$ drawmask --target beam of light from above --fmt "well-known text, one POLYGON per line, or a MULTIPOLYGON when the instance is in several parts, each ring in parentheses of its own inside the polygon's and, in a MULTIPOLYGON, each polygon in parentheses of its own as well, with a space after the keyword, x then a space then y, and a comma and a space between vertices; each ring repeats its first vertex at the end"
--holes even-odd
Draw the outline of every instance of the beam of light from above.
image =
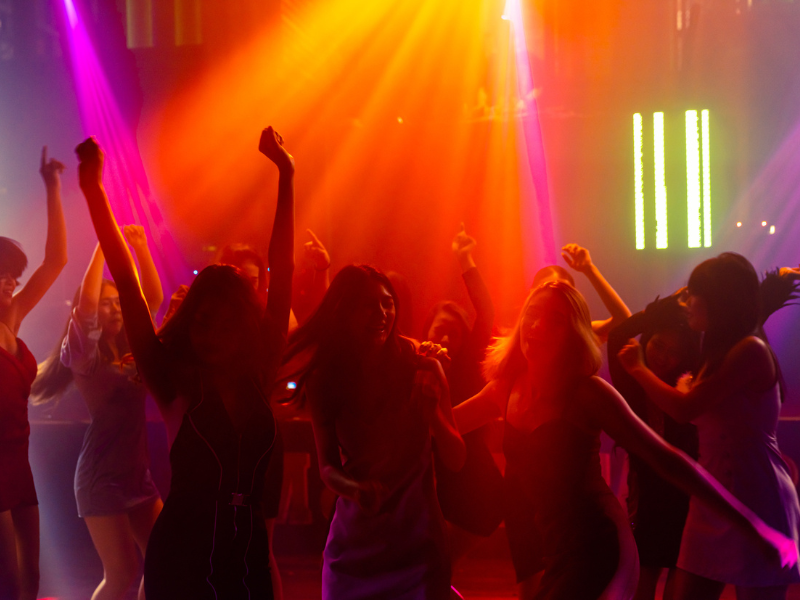
POLYGON ((702 110, 701 115, 702 143, 702 155, 703 207, 703 233, 704 247, 711 247, 712 243, 712 228, 710 166, 710 119, 709 110, 702 110))
MULTIPOLYGON (((557 258, 554 228, 544 145, 538 107, 536 100, 523 17, 521 0, 507 0, 503 16, 511 25, 514 62, 516 69, 517 90, 519 98, 524 104, 524 112, 519 118, 519 124, 522 129, 522 138, 525 143, 524 152, 520 154, 527 157, 527 168, 533 183, 538 221, 538 237, 541 241, 542 257, 545 263, 554 264, 557 258)), ((535 231, 530 223, 529 231, 535 231)))
POLYGON ((688 248, 700 248, 702 235, 701 215, 700 146, 698 116, 696 110, 688 110, 685 114, 686 154, 687 182, 687 208, 688 248))
POLYGON ((653 116, 654 127, 655 187, 656 238, 656 249, 664 249, 668 248, 668 223, 665 157, 664 118, 664 112, 656 112, 653 116))
POLYGON ((633 117, 634 154, 635 212, 635 229, 636 249, 645 249, 645 244, 644 199, 643 186, 643 121, 641 113, 635 113, 633 117))
POLYGON ((123 117, 99 61, 88 33, 73 0, 64 0, 64 7, 69 27, 67 34, 74 80, 84 133, 96 136, 105 151, 104 181, 112 208, 120 224, 138 223, 143 225, 153 252, 153 257, 167 289, 173 289, 185 280, 188 273, 181 255, 166 228, 160 211, 152 196, 135 135, 123 117))

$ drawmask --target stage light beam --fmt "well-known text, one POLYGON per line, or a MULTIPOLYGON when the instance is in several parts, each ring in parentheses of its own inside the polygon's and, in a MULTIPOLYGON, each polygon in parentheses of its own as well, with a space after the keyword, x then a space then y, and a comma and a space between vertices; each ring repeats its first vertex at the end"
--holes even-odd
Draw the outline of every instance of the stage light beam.
POLYGON ((710 167, 710 115, 709 110, 702 110, 701 115, 702 143, 703 208, 703 237, 704 247, 711 247, 712 243, 712 225, 710 167))
POLYGON ((635 192, 635 216, 636 250, 645 249, 644 195, 643 188, 643 125, 642 116, 639 112, 633 115, 634 158, 635 192))
POLYGON ((698 115, 696 110, 688 110, 685 114, 686 152, 687 186, 687 208, 688 248, 699 248, 702 244, 701 207, 700 158, 700 143, 698 115))
POLYGON ((654 130, 655 184, 656 237, 656 249, 666 249, 668 245, 667 189, 665 178, 665 149, 664 126, 664 112, 657 112, 653 114, 654 130))

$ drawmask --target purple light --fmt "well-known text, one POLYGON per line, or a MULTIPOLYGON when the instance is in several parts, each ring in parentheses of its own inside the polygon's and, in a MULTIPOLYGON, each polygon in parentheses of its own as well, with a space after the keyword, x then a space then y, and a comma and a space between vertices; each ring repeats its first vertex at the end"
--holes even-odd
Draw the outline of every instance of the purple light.
POLYGON ((112 208, 120 224, 139 223, 143 225, 154 250, 153 257, 166 288, 172 290, 185 280, 188 270, 178 249, 168 232, 157 204, 152 196, 135 135, 122 116, 84 25, 72 0, 64 0, 65 12, 70 28, 67 32, 74 80, 84 133, 96 136, 106 153, 105 161, 104 182, 112 208))
POLYGON ((521 201, 522 223, 526 225, 523 235, 526 258, 526 274, 529 279, 542 264, 555 264, 557 257, 546 161, 543 139, 528 53, 521 2, 517 0, 507 0, 502 18, 510 22, 516 70, 518 96, 523 104, 523 109, 518 121, 525 147, 520 147, 520 155, 523 160, 523 169, 527 169, 530 176, 533 189, 528 193, 534 197, 530 202, 521 201), (540 264, 534 264, 530 257, 541 255, 540 264), (538 236, 530 235, 538 230, 538 236), (537 240, 540 252, 536 252, 537 240), (531 209, 535 206, 535 215, 531 209))

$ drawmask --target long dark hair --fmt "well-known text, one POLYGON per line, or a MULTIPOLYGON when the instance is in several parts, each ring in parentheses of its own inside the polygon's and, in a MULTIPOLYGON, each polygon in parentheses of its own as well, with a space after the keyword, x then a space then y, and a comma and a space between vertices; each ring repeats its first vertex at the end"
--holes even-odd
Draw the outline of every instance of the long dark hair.
POLYGON ((396 309, 395 321, 382 350, 386 363, 409 368, 413 367, 416 354, 413 343, 399 334, 397 325, 401 309, 396 292, 389 279, 379 270, 367 265, 349 265, 340 270, 334 279, 316 311, 309 320, 290 335, 287 351, 284 355, 281 381, 294 381, 298 393, 296 397, 302 402, 304 388, 309 376, 317 372, 321 379, 321 387, 332 396, 341 391, 351 391, 357 386, 363 349, 359 348, 348 326, 351 316, 358 305, 358 300, 369 290, 369 286, 375 283, 383 285, 392 296, 396 309))
POLYGON ((713 373, 722 363, 727 353, 742 339, 756 333, 760 314, 760 301, 759 278, 751 263, 742 255, 731 252, 727 252, 703 262, 693 270, 688 283, 688 292, 703 299, 706 303, 708 316, 708 328, 703 337, 701 359, 707 373, 713 373))
POLYGON ((261 331, 262 309, 256 292, 248 281, 237 268, 229 265, 210 265, 201 271, 190 287, 185 298, 174 314, 158 331, 158 335, 167 352, 180 368, 201 367, 191 345, 190 331, 198 310, 206 302, 216 303, 220 306, 227 305, 237 317, 236 327, 240 329, 244 341, 240 356, 252 366, 255 375, 261 365, 265 364, 266 351, 261 331))
MULTIPOLYGON (((71 369, 63 365, 61 358, 62 344, 68 333, 72 314, 66 323, 62 334, 44 362, 39 365, 38 374, 31 388, 31 401, 33 405, 40 405, 59 400, 73 379, 73 374, 71 369)), ((103 361, 107 363, 114 363, 115 356, 105 337, 101 336, 98 342, 98 350, 103 361)), ((116 337, 116 344, 120 357, 129 354, 130 350, 125 328, 123 327, 116 337)), ((71 305, 73 310, 79 305, 81 288, 79 287, 76 291, 71 305)), ((103 279, 102 286, 110 286, 116 289, 115 283, 111 280, 103 279)))
POLYGON ((27 266, 27 257, 17 242, 7 237, 0 236, 0 274, 8 273, 15 278, 19 278, 27 266))
POLYGON ((678 336, 681 355, 681 360, 665 382, 674 387, 682 374, 689 372, 696 373, 700 359, 701 337, 700 333, 692 330, 689 326, 687 315, 674 295, 663 299, 657 299, 646 307, 645 312, 646 321, 640 340, 641 347, 645 349, 653 336, 660 333, 671 332, 678 336))

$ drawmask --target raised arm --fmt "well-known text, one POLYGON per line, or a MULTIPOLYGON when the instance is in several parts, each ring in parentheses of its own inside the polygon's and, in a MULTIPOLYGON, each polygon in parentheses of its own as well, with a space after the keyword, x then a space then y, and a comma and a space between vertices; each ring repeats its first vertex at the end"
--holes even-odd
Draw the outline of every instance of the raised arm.
POLYGON ((488 290, 473 259, 472 252, 477 245, 477 241, 466 233, 463 222, 452 243, 452 249, 459 263, 464 281, 471 301, 476 312, 476 318, 467 343, 467 351, 473 351, 482 354, 491 339, 494 324, 495 310, 488 290))
POLYGON ((769 527, 754 513, 737 499, 702 468, 680 451, 666 443, 640 420, 630 409, 614 388, 598 377, 593 377, 582 384, 578 392, 579 400, 600 427, 629 452, 637 455, 646 462, 662 477, 687 493, 695 496, 722 516, 752 535, 754 542, 759 543, 764 550, 783 565, 797 562, 797 550, 793 541, 769 527))
POLYGON ((504 416, 506 405, 510 391, 508 385, 500 381, 491 381, 477 394, 452 409, 455 422, 461 434, 468 433, 488 423, 504 416))
POLYGON ((140 374, 160 405, 171 402, 176 397, 168 359, 155 331, 148 306, 141 289, 137 275, 125 241, 113 215, 102 181, 103 153, 94 138, 89 138, 76 148, 80 162, 79 169, 80 186, 86 198, 91 218, 110 271, 119 292, 122 312, 128 339, 140 374))
POLYGON ((144 228, 139 225, 124 225, 123 231, 124 236, 133 249, 139 264, 141 275, 141 287, 151 313, 154 315, 160 308, 164 299, 164 295, 159 275, 148 246, 144 228))
POLYGON ((649 398, 666 413, 678 422, 689 422, 729 396, 741 390, 763 390, 775 381, 775 366, 770 352, 764 341, 752 336, 742 340, 728 353, 719 369, 708 377, 704 377, 687 392, 672 387, 662 381, 644 365, 641 347, 637 341, 631 340, 618 354, 623 366, 645 390, 649 398))
POLYGON ((329 253, 317 236, 308 228, 306 231, 310 239, 303 247, 303 258, 301 271, 294 276, 293 281, 293 288, 292 307, 299 324, 303 324, 318 307, 330 284, 330 273, 331 259, 329 253))
POLYGON ((103 268, 105 261, 104 255, 99 243, 96 246, 87 269, 82 280, 78 305, 78 311, 83 315, 89 316, 97 313, 100 295, 102 290, 103 272, 103 268))
POLYGON ((277 206, 268 252, 270 279, 267 313, 285 337, 288 330, 294 262, 294 159, 283 146, 283 139, 271 126, 262 131, 258 150, 272 161, 279 169, 279 180, 277 206))
POLYGON ((45 184, 47 196, 47 232, 44 261, 34 272, 26 284, 13 298, 12 310, 15 317, 15 333, 23 319, 41 299, 54 282, 67 262, 66 228, 61 199, 61 174, 66 167, 55 159, 48 159, 47 146, 42 149, 40 172, 45 184))
POLYGON ((632 314, 621 298, 603 276, 592 260, 588 250, 576 244, 568 244, 562 248, 562 256, 571 268, 585 275, 598 295, 611 316, 607 319, 592 322, 593 331, 597 335, 601 342, 605 341, 609 332, 616 326, 632 314))

